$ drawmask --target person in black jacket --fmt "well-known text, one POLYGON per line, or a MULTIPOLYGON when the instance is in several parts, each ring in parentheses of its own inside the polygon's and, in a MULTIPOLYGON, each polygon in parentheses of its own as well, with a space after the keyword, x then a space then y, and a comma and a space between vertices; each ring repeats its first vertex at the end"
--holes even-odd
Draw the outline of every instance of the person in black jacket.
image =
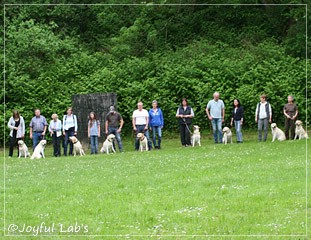
POLYGON ((176 117, 178 118, 180 129, 181 144, 186 147, 191 145, 190 128, 192 121, 193 116, 194 118, 194 113, 192 108, 189 106, 186 98, 183 98, 182 100, 182 104, 177 110, 176 117))
POLYGON ((233 104, 232 116, 231 121, 231 127, 233 126, 233 122, 236 130, 237 143, 241 143, 243 142, 242 129, 244 114, 244 110, 240 103, 240 100, 238 99, 234 99, 233 104))

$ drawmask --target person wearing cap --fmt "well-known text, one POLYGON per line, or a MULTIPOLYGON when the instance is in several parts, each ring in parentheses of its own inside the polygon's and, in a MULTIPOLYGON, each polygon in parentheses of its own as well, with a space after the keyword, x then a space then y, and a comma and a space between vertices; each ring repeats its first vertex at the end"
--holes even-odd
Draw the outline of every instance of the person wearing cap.
POLYGON ((162 130, 162 129, 164 125, 164 120, 162 110, 158 107, 158 103, 155 99, 152 103, 152 107, 149 111, 149 123, 150 129, 152 132, 152 138, 153 144, 155 149, 161 149, 162 130), (156 142, 156 134, 158 139, 158 145, 156 142))
POLYGON ((109 111, 109 112, 106 117, 105 126, 105 131, 106 135, 113 134, 115 135, 118 145, 120 153, 121 152, 123 152, 123 149, 121 137, 121 133, 124 122, 122 117, 121 114, 116 111, 114 106, 110 106, 109 111))
MULTIPOLYGON (((152 148, 152 143, 151 143, 148 129, 149 119, 149 114, 147 110, 143 109, 143 104, 140 100, 137 104, 137 109, 133 112, 132 119, 132 125, 136 135, 137 136, 138 133, 145 133, 143 134, 147 137, 148 143, 148 149, 151 150, 152 148)), ((135 150, 138 150, 139 148, 139 141, 137 137, 136 137, 135 142, 135 150)))
POLYGON ((50 134, 52 137, 53 146, 54 152, 54 156, 56 157, 60 157, 61 155, 61 150, 60 146, 62 133, 62 125, 61 120, 58 119, 58 115, 54 113, 51 117, 53 119, 50 121, 49 128, 48 127, 50 134))
POLYGON ((176 116, 177 117, 179 121, 181 142, 184 147, 192 146, 191 145, 190 128, 194 114, 192 107, 188 105, 188 102, 186 98, 184 98, 183 97, 181 106, 177 109, 176 116))

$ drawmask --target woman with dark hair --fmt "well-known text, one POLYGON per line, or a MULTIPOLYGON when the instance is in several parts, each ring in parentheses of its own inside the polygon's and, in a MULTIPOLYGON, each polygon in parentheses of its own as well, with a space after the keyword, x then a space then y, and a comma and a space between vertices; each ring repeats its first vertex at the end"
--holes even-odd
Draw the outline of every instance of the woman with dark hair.
POLYGON ((189 106, 186 98, 184 98, 183 97, 181 106, 177 109, 176 117, 177 117, 179 121, 180 131, 181 142, 183 146, 188 147, 186 146, 191 146, 190 129, 190 128, 192 121, 193 116, 194 118, 194 113, 192 108, 189 106))
POLYGON ((244 110, 240 103, 240 100, 238 99, 234 99, 233 104, 232 116, 231 121, 231 128, 233 125, 233 121, 236 131, 237 142, 240 143, 242 143, 243 142, 242 131, 241 131, 243 123, 244 114, 244 110))
POLYGON ((98 152, 98 139, 100 136, 100 123, 96 116, 97 115, 93 112, 90 112, 89 116, 88 127, 88 137, 90 138, 91 146, 91 154, 97 154, 98 152))
MULTIPOLYGON (((25 123, 23 118, 19 113, 17 110, 13 110, 12 115, 8 122, 8 126, 10 130, 10 138, 9 153, 9 157, 12 157, 13 155, 13 150, 19 140, 23 139, 25 134, 25 123)), ((17 154, 18 157, 19 153, 19 151, 17 154)))

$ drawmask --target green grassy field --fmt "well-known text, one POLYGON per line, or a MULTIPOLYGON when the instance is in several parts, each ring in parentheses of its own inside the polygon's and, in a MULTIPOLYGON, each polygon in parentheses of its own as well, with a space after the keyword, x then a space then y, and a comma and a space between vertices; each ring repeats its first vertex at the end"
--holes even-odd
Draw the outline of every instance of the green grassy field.
POLYGON ((141 153, 133 151, 132 139, 124 140, 126 153, 91 156, 88 151, 85 157, 66 157, 56 158, 52 157, 52 147, 46 149, 46 159, 37 160, 10 158, 5 158, 5 190, 1 190, 5 197, 4 227, 5 235, 24 236, 37 235, 42 238, 47 235, 54 239, 58 236, 95 237, 111 239, 123 237, 143 239, 156 238, 186 239, 191 238, 204 239, 208 236, 215 238, 227 237, 237 239, 260 238, 269 239, 276 237, 287 239, 307 239, 307 221, 311 216, 306 214, 311 202, 307 203, 307 172, 306 141, 267 142, 258 144, 255 134, 249 134, 243 144, 215 145, 209 137, 202 140, 202 147, 182 148, 178 139, 164 139, 162 150, 141 153))

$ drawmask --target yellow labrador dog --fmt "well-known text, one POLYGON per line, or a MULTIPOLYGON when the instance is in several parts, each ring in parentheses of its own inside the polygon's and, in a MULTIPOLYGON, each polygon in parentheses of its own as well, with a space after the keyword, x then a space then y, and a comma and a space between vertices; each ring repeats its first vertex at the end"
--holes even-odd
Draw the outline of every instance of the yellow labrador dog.
POLYGON ((84 151, 82 147, 82 145, 78 139, 74 136, 70 136, 69 139, 73 144, 73 153, 75 157, 77 153, 81 155, 79 156, 81 156, 85 155, 84 151))
POLYGON ((19 157, 17 158, 24 157, 30 157, 30 154, 28 148, 24 142, 23 140, 19 140, 18 143, 19 153, 19 157))
POLYGON ((100 151, 103 153, 105 153, 109 154, 110 151, 114 152, 115 154, 116 152, 114 148, 113 143, 113 142, 115 138, 115 135, 113 134, 109 134, 104 142, 102 147, 100 151))
POLYGON ((276 123, 272 123, 271 125, 272 135, 272 142, 276 141, 274 140, 276 139, 280 141, 282 141, 286 140, 286 137, 283 131, 279 128, 278 128, 276 123))
POLYGON ((296 126, 295 131, 295 135, 294 139, 295 141, 297 137, 300 140, 304 138, 308 138, 308 134, 307 133, 304 129, 303 126, 302 121, 298 120, 295 123, 296 126))
POLYGON ((222 131, 223 133, 223 137, 222 141, 225 145, 226 144, 230 141, 232 145, 232 134, 231 130, 227 127, 224 127, 222 131))
POLYGON ((31 157, 31 159, 39 159, 43 157, 44 158, 45 158, 44 151, 47 141, 45 140, 41 140, 35 148, 33 153, 31 157))
POLYGON ((198 125, 194 125, 193 127, 194 131, 193 129, 193 134, 191 138, 192 146, 193 148, 197 143, 200 147, 201 146, 200 139, 200 130, 199 132, 200 127, 198 125))
POLYGON ((139 148, 141 152, 145 151, 143 150, 148 151, 148 142, 147 137, 145 137, 144 133, 139 133, 138 132, 137 137, 139 140, 139 148))

